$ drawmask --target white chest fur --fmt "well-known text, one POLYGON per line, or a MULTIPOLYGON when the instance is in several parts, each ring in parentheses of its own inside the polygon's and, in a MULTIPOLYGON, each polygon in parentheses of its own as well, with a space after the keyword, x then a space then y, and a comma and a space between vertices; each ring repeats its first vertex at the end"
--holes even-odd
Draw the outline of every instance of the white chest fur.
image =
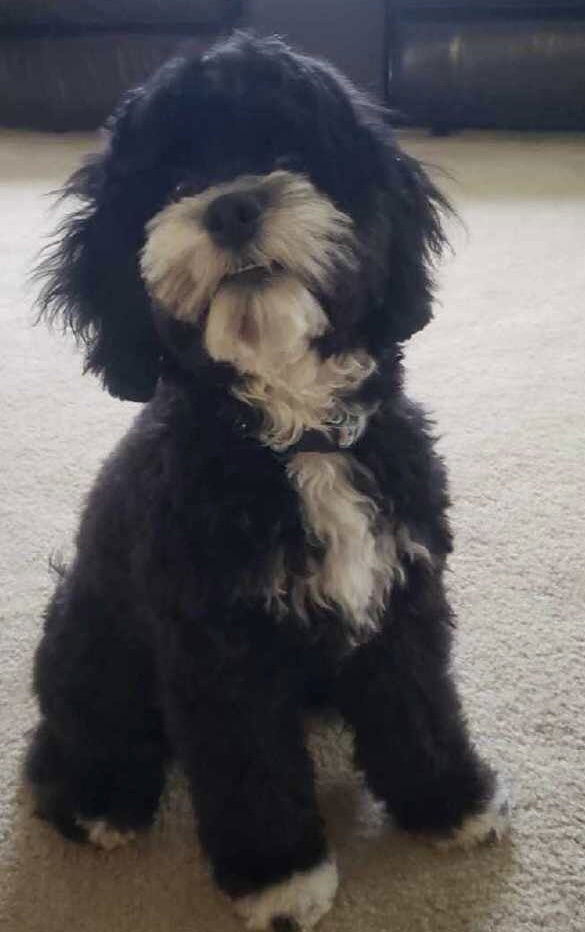
POLYGON ((321 545, 322 556, 309 558, 306 576, 293 580, 291 596, 295 612, 306 617, 311 604, 323 608, 333 608, 340 612, 348 624, 359 632, 374 628, 393 584, 402 574, 395 539, 387 524, 382 519, 374 502, 355 488, 353 478, 360 467, 351 455, 340 453, 300 453, 292 457, 287 467, 288 476, 299 496, 307 538, 321 545))

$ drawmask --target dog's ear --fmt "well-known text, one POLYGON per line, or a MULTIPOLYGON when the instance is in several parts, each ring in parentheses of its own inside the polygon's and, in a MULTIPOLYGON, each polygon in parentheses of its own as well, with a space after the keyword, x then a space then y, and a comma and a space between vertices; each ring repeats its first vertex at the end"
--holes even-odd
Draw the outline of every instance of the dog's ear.
POLYGON ((108 391, 117 398, 144 402, 152 396, 158 376, 161 348, 149 311, 149 303, 139 273, 137 259, 142 240, 145 220, 139 181, 119 169, 116 149, 123 129, 132 120, 133 100, 129 99, 119 112, 113 124, 111 138, 104 153, 90 158, 70 179, 62 193, 65 203, 75 199, 77 206, 62 222, 36 271, 36 277, 44 282, 39 299, 40 317, 61 323, 65 329, 70 329, 85 347, 85 370, 99 375, 108 391))
POLYGON ((382 233, 384 270, 378 278, 377 310, 375 323, 376 339, 385 345, 405 341, 429 322, 432 316, 433 284, 434 264, 441 254, 446 242, 443 230, 443 217, 451 210, 445 198, 433 184, 421 165, 413 158, 391 146, 385 146, 385 160, 379 208, 384 217, 385 228, 382 233))

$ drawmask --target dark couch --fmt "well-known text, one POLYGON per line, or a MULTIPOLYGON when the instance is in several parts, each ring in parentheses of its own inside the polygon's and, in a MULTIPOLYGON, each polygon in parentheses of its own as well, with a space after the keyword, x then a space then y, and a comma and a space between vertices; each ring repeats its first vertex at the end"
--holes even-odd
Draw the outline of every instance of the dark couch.
POLYGON ((466 126, 544 129, 585 129, 585 0, 0 0, 0 124, 59 130, 93 128, 101 124, 124 90, 142 80, 164 60, 177 51, 202 48, 238 24, 263 34, 279 33, 304 50, 329 58, 357 82, 395 110, 397 119, 445 130, 466 126))

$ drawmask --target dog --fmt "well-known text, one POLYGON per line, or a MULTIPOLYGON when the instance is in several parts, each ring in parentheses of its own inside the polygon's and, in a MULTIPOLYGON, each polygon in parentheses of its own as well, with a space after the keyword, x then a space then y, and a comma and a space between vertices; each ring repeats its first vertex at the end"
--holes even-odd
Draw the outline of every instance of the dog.
POLYGON ((503 836, 510 810, 504 783, 479 755, 470 737, 450 667, 453 620, 442 579, 451 546, 446 477, 427 416, 403 391, 402 345, 432 319, 433 267, 444 245, 443 220, 448 204, 417 161, 401 151, 384 114, 331 66, 289 49, 281 40, 237 33, 200 56, 174 59, 125 99, 110 122, 106 147, 74 173, 63 194, 76 202, 42 263, 41 316, 71 330, 85 348, 85 365, 114 397, 145 403, 134 424, 101 469, 81 518, 74 559, 61 573, 48 609, 33 676, 41 714, 25 763, 39 813, 67 837, 111 849, 149 826, 155 814, 169 761, 178 761, 187 775, 201 843, 216 881, 250 929, 311 929, 332 905, 339 878, 317 806, 304 726, 306 716, 325 709, 339 715, 353 734, 356 765, 401 829, 463 846, 503 836))

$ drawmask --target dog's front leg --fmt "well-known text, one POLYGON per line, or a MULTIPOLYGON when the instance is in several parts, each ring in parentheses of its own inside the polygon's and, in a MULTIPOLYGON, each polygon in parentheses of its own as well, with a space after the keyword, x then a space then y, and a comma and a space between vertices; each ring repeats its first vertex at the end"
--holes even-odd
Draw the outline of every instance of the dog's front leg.
POLYGON ((337 871, 327 846, 315 799, 312 763, 305 747, 301 712, 296 704, 286 669, 281 669, 261 642, 254 647, 244 638, 236 645, 219 636, 203 640, 191 634, 176 637, 166 668, 166 700, 169 731, 190 782, 200 841, 209 859, 218 885, 229 895, 248 929, 291 930, 312 928, 332 904, 337 885, 337 871))
POLYGON ((509 805, 507 792, 496 773, 479 756, 470 738, 450 666, 451 614, 439 575, 425 566, 413 567, 406 585, 394 591, 382 632, 352 655, 338 681, 338 705, 355 732, 356 760, 374 794, 384 801, 400 827, 412 832, 432 835, 445 845, 466 846, 501 837, 508 829, 509 805))

